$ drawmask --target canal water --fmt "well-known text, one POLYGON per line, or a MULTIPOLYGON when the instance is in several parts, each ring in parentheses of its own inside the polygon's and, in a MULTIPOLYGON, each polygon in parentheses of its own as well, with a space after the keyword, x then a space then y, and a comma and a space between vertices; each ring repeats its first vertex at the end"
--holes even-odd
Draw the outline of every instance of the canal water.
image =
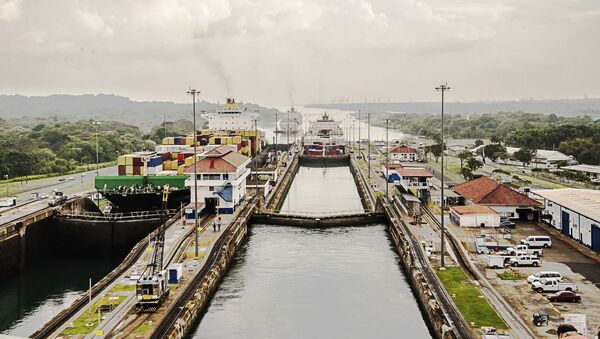
MULTIPOLYGON (((248 239, 238 252, 231 267, 221 283, 204 317, 192 332, 192 338, 395 338, 427 338, 431 335, 402 269, 399 258, 393 250, 384 225, 315 229, 262 225, 255 225, 250 228, 248 239)), ((313 168, 301 167, 286 199, 283 210, 293 212, 327 212, 362 209, 349 167, 313 168)))
POLYGON ((26 271, 0 284, 0 333, 3 334, 27 337, 39 329, 69 304, 87 291, 90 277, 93 284, 118 265, 122 258, 113 259, 85 257, 76 255, 58 254, 49 253, 41 258, 28 264, 26 271))

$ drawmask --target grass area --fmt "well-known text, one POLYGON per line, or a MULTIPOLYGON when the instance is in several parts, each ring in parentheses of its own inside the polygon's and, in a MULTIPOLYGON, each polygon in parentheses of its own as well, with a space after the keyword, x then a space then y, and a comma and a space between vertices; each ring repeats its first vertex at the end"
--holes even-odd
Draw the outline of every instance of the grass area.
POLYGON ((151 329, 152 331, 153 326, 147 323, 144 323, 138 327, 134 332, 136 334, 143 334, 149 332, 151 329))
POLYGON ((386 195, 384 193, 379 191, 375 191, 374 194, 374 198, 376 199, 381 196, 382 196, 386 195))
POLYGON ((488 302, 481 294, 479 290, 470 283, 462 270, 456 267, 452 267, 442 271, 438 270, 437 274, 450 294, 467 323, 471 324, 475 327, 489 326, 504 330, 508 327, 488 302))
POLYGON ((499 273, 497 274, 500 279, 505 280, 520 280, 524 278, 524 276, 517 272, 507 271, 508 272, 499 273))
POLYGON ((123 302, 126 296, 112 296, 109 294, 99 299, 91 308, 91 314, 89 308, 78 318, 73 322, 71 326, 67 327, 60 335, 77 335, 79 334, 84 335, 90 333, 97 327, 98 323, 98 317, 97 310, 99 306, 113 304, 118 305, 123 302))
POLYGON ((358 160, 358 163, 360 167, 365 167, 365 162, 362 158, 358 160))
POLYGON ((128 292, 135 291, 136 287, 136 285, 132 284, 127 285, 117 284, 119 285, 115 285, 110 291, 111 293, 118 292, 128 292))

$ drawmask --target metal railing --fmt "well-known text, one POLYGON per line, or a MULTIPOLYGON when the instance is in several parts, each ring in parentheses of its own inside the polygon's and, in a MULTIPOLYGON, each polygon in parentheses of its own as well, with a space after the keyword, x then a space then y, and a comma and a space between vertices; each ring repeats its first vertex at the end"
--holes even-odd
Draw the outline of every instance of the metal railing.
MULTIPOLYGON (((106 213, 106 214, 97 212, 77 211, 59 211, 58 216, 69 218, 73 218, 91 220, 114 220, 116 221, 127 220, 146 219, 159 218, 163 211, 158 210, 154 211, 143 211, 123 213, 106 213)), ((179 211, 176 209, 170 209, 166 211, 168 215, 173 215, 179 211)))
POLYGON ((294 216, 303 217, 334 217, 347 216, 360 215, 364 215, 367 213, 363 210, 346 210, 342 211, 321 212, 305 211, 291 211, 281 212, 274 215, 286 217, 296 217, 294 216))

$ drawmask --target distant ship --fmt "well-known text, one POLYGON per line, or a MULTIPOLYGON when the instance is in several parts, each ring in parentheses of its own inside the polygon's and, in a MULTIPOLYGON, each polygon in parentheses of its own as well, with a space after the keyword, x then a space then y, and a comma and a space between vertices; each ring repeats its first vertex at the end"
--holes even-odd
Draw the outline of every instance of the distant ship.
POLYGON ((311 123, 310 127, 303 138, 304 152, 304 156, 315 157, 331 157, 342 156, 346 154, 344 132, 340 125, 340 123, 330 118, 325 111, 321 119, 311 123))

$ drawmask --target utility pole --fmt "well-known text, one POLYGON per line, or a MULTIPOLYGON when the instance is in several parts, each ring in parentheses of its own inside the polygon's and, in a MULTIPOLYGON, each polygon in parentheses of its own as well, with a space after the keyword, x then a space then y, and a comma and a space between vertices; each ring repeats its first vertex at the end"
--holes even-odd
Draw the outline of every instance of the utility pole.
POLYGON ((278 164, 278 112, 276 109, 275 114, 275 148, 276 164, 278 164))
POLYGON ((361 119, 361 111, 359 108, 358 113, 358 136, 359 154, 359 159, 360 157, 360 153, 362 148, 361 145, 361 125, 360 127, 361 119))
POLYGON ((195 243, 195 257, 198 257, 199 253, 199 247, 198 242, 199 238, 198 225, 198 190, 197 192, 198 187, 197 162, 197 141, 196 118, 195 106, 196 100, 196 95, 200 95, 200 92, 194 89, 190 89, 187 93, 192 95, 193 105, 193 138, 194 142, 193 146, 194 152, 194 159, 193 163, 194 167, 194 221, 195 243))
POLYGON ((98 125, 102 124, 101 123, 97 121, 95 121, 92 123, 95 127, 95 131, 96 137, 95 135, 96 143, 96 176, 100 175, 99 174, 99 150, 98 131, 98 125))
POLYGON ((163 114, 163 126, 164 138, 168 137, 167 136, 166 122, 166 118, 167 118, 165 114, 163 114))
POLYGON ((389 186, 388 182, 389 176, 389 146, 388 131, 389 119, 390 118, 386 117, 386 170, 385 175, 386 195, 386 199, 390 198, 389 197, 389 186))
POLYGON ((444 258, 445 252, 445 230, 444 209, 445 205, 444 198, 444 187, 445 183, 444 178, 444 128, 444 102, 445 92, 450 90, 450 87, 446 83, 434 88, 441 93, 441 150, 442 154, 441 159, 442 159, 441 168, 441 196, 440 200, 441 210, 441 269, 445 269, 445 262, 444 258))
MULTIPOLYGON (((256 143, 255 148, 256 150, 254 156, 254 164, 253 169, 254 167, 255 185, 255 196, 258 197, 258 182, 257 165, 256 160, 258 153, 258 143, 257 145, 256 143)), ((254 119, 255 131, 255 142, 257 143, 258 141, 258 132, 257 125, 258 119, 254 119)))
POLYGON ((7 174, 5 174, 4 177, 6 181, 6 196, 9 197, 9 181, 8 183, 9 175, 7 174))
POLYGON ((289 148, 289 135, 290 131, 289 124, 290 114, 290 110, 288 110, 287 113, 287 144, 289 148))
POLYGON ((370 136, 370 113, 371 115, 370 111, 367 116, 368 120, 368 161, 368 177, 370 180, 371 176, 371 152, 370 145, 371 141, 370 136))

